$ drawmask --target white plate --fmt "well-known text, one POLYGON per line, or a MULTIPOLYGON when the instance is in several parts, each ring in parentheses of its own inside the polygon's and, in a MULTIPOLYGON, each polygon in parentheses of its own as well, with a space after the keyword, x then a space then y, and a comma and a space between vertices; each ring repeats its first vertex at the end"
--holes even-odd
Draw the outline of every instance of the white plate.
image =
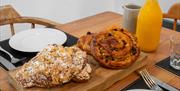
POLYGON ((21 32, 17 33, 13 36, 10 39, 9 43, 10 47, 11 47, 16 50, 26 52, 37 52, 41 50, 47 46, 49 44, 64 44, 66 42, 67 38, 66 34, 63 32, 59 30, 50 28, 34 28, 36 29, 31 29, 25 30, 21 32))
POLYGON ((154 91, 154 90, 142 89, 134 89, 130 90, 126 90, 129 91, 154 91))

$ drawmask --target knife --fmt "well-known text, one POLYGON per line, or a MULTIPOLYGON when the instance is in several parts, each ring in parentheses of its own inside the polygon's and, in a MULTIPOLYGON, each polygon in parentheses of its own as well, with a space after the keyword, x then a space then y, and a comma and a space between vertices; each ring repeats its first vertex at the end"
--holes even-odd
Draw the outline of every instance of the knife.
POLYGON ((8 70, 12 70, 16 68, 13 64, 6 59, 1 56, 0 57, 0 63, 5 66, 8 70))
POLYGON ((153 80, 160 86, 165 89, 171 91, 179 91, 179 90, 163 82, 156 78, 157 77, 152 76, 153 80))

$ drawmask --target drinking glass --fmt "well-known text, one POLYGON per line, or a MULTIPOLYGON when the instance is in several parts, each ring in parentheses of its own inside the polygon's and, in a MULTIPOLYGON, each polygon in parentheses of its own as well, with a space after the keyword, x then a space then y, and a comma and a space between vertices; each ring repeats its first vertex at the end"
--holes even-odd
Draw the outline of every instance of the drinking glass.
POLYGON ((170 53, 171 51, 170 58, 170 66, 176 69, 176 70, 180 70, 180 33, 172 35, 170 37, 170 53))

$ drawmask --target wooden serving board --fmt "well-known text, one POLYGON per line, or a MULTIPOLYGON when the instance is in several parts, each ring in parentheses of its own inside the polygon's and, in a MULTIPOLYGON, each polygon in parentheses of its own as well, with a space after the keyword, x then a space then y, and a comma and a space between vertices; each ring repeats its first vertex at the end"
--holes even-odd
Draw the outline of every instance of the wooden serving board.
POLYGON ((145 53, 141 53, 140 57, 138 59, 133 65, 126 69, 118 69, 120 70, 114 69, 109 69, 101 67, 90 55, 88 58, 89 60, 92 68, 93 68, 92 78, 88 81, 83 83, 80 83, 70 82, 63 85, 47 89, 48 88, 40 88, 36 87, 30 88, 24 88, 16 81, 15 76, 16 72, 20 69, 19 68, 15 70, 11 71, 9 71, 9 75, 8 79, 11 84, 15 87, 17 91, 50 91, 101 91, 106 89, 116 82, 122 79, 143 66, 146 65, 147 61, 146 63, 144 60, 147 56, 145 53))

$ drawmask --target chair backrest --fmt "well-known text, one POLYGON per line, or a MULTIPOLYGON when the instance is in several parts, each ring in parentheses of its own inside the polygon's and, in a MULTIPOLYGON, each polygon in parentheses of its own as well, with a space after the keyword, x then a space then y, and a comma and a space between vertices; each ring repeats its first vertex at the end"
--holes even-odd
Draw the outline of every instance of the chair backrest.
MULTIPOLYGON (((17 10, 14 10, 10 5, 6 5, 4 6, 0 6, 0 25, 7 21, 12 21, 10 20, 14 21, 12 20, 14 19, 22 17, 15 11, 17 10)), ((12 35, 15 34, 14 29, 13 22, 12 22, 13 23, 9 22, 11 29, 11 33, 12 35)))
POLYGON ((31 24, 31 28, 35 28, 35 24, 42 25, 47 27, 51 27, 53 28, 58 25, 58 26, 62 24, 56 22, 45 19, 34 17, 29 17, 21 16, 13 7, 9 5, 4 5, 6 6, 0 6, 0 26, 6 25, 9 24, 10 26, 11 31, 11 35, 14 35, 15 34, 14 25, 16 23, 29 23, 31 24))
POLYGON ((10 5, 6 5, 4 6, 0 6, 0 21, 3 21, 15 18, 20 18, 20 15, 15 11, 17 10, 14 10, 10 5))
POLYGON ((164 19, 165 18, 169 18, 174 19, 173 30, 176 30, 177 24, 177 20, 180 20, 180 2, 178 2, 174 4, 169 8, 168 12, 163 14, 164 19))

